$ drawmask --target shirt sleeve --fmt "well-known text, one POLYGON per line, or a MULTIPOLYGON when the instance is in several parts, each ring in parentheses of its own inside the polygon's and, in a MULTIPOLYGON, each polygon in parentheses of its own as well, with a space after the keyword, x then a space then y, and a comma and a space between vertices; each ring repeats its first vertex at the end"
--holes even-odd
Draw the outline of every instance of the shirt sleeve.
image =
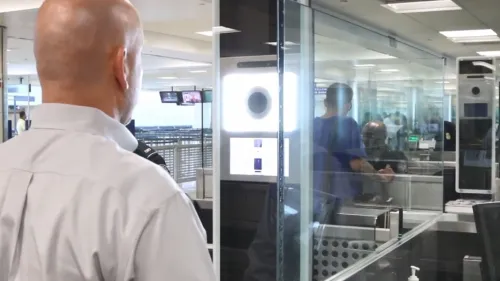
POLYGON ((195 281, 215 281, 215 275, 206 242, 206 234, 190 200, 183 194, 179 193, 168 200, 158 211, 147 225, 142 234, 138 244, 135 256, 135 281, 151 281, 172 280, 195 281))

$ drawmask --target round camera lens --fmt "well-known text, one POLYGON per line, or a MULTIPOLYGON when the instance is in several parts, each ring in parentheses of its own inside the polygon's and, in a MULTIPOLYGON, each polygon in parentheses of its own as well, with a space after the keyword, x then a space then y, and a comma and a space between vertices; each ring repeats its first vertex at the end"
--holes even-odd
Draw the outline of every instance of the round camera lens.
POLYGON ((268 107, 268 100, 267 95, 261 92, 257 91, 258 92, 254 92, 249 96, 248 101, 248 107, 252 113, 259 115, 265 113, 268 107))
POLYGON ((473 87, 472 90, 472 94, 475 95, 479 95, 480 93, 480 88, 478 87, 473 87))

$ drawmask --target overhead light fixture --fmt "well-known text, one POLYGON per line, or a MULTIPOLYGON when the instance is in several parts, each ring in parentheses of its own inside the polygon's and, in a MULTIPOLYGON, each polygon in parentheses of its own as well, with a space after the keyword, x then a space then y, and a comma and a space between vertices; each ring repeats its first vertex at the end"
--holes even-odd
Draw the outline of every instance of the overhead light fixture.
POLYGON ((179 79, 176 77, 159 77, 159 79, 166 80, 170 80, 179 79))
POLYGON ((437 84, 448 84, 451 82, 447 81, 436 81, 437 84))
POLYGON ((482 56, 491 57, 500 57, 500 50, 498 51, 481 51, 476 53, 480 55, 482 56))
POLYGON ((432 1, 410 1, 400 2, 394 3, 394 1, 388 1, 387 4, 382 4, 383 7, 388 9, 396 13, 414 13, 431 12, 446 11, 461 10, 462 8, 456 4, 451 0, 436 0, 432 1))
MULTIPOLYGON (((284 46, 295 46, 300 44, 293 42, 289 41, 285 41, 284 44, 284 46)), ((273 46, 277 46, 277 42, 266 42, 265 44, 273 46)))
POLYGON ((381 69, 378 71, 385 73, 390 73, 399 72, 399 69, 381 69))
POLYGON ((206 70, 194 70, 190 71, 190 73, 205 73, 208 71, 206 70))
POLYGON ((495 31, 491 29, 482 29, 478 30, 468 30, 446 31, 439 32, 450 40, 456 43, 471 43, 492 42, 496 42, 500 41, 500 39, 495 31))
POLYGON ((355 64, 354 67, 357 68, 371 68, 377 66, 374 64, 355 64))
POLYGON ((233 29, 227 27, 221 26, 217 26, 212 28, 212 30, 208 31, 195 32, 197 34, 210 37, 214 35, 212 34, 233 33, 240 32, 239 30, 233 29))

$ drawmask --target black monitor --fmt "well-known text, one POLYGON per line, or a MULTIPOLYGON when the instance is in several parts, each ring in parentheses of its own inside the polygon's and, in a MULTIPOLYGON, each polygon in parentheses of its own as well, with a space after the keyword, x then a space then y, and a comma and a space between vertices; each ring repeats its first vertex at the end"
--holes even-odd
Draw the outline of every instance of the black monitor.
POLYGON ((164 103, 172 103, 177 104, 179 103, 180 93, 182 92, 170 91, 160 91, 159 94, 160 94, 161 102, 164 103))
POLYGON ((480 204, 473 206, 473 209, 476 227, 480 242, 482 254, 481 271, 483 281, 500 281, 500 223, 500 202, 490 203, 480 204))

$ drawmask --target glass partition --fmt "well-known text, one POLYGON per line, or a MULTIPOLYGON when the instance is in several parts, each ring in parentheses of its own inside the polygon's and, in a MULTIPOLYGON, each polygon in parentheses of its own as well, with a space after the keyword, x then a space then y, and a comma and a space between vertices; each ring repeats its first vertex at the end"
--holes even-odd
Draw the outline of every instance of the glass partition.
POLYGON ((280 95, 278 146, 277 211, 277 242, 278 280, 328 280, 349 270, 412 232, 411 228, 403 227, 414 214, 430 219, 443 212, 443 174, 442 148, 444 112, 448 105, 444 96, 444 60, 431 54, 387 36, 379 34, 292 1, 283 1, 279 11, 278 64, 280 95))

